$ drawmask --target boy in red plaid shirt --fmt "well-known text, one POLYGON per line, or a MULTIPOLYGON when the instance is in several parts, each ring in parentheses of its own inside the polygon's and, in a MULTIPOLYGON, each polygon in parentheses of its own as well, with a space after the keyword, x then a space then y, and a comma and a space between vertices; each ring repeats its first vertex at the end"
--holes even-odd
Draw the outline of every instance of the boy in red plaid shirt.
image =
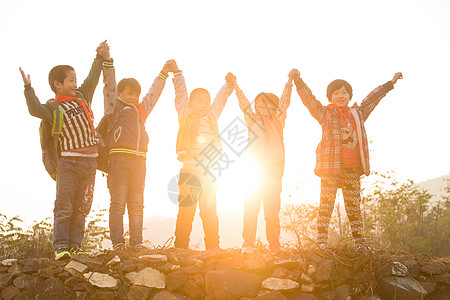
POLYGON ((366 242, 360 206, 360 175, 370 175, 368 141, 364 124, 371 112, 379 102, 393 87, 397 80, 402 78, 402 73, 396 73, 392 80, 374 89, 359 105, 355 103, 351 108, 347 106, 352 97, 352 86, 344 80, 338 79, 330 83, 327 88, 327 97, 330 104, 324 107, 314 96, 300 77, 300 73, 296 70, 294 80, 298 93, 303 103, 307 107, 311 114, 322 126, 322 139, 317 148, 315 174, 321 178, 321 187, 320 204, 317 223, 317 238, 318 246, 323 249, 327 248, 328 228, 335 201, 337 189, 341 188, 343 193, 345 206, 350 223, 352 235, 355 240, 355 248, 367 253, 373 253, 373 247, 366 242))

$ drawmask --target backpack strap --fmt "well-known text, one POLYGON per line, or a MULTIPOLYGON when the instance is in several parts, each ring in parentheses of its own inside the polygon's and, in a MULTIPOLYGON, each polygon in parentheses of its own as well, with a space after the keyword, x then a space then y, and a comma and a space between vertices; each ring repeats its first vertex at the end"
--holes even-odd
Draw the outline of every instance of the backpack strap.
POLYGON ((52 99, 47 102, 52 108, 53 110, 53 116, 52 133, 51 131, 52 136, 56 139, 58 139, 62 129, 63 125, 63 119, 64 115, 63 110, 59 103, 57 102, 52 99))

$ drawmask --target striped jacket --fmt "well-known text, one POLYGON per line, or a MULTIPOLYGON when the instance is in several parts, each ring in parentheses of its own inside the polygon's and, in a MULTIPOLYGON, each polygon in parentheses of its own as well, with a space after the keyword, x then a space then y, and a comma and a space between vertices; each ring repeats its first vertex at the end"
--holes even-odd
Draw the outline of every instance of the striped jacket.
MULTIPOLYGON (((93 120, 93 116, 90 111, 87 116, 83 108, 75 101, 68 101, 70 102, 61 103, 59 107, 64 115, 61 133, 58 139, 62 151, 69 151, 75 149, 83 148, 97 145, 99 141, 92 130, 90 124, 93 120)), ((77 90, 75 97, 81 99, 89 106, 91 105, 94 92, 97 85, 102 68, 103 59, 97 55, 92 65, 89 74, 81 86, 77 90)), ((29 112, 33 116, 40 118, 53 124, 54 109, 50 103, 41 104, 31 85, 27 85, 24 92, 29 112)))
MULTIPOLYGON (((307 86, 301 80, 296 82, 297 91, 303 103, 308 109, 312 116, 319 122, 322 127, 322 139, 316 150, 316 164, 314 172, 317 176, 332 175, 340 175, 342 171, 342 150, 340 130, 340 119, 339 114, 336 109, 324 106, 318 101, 307 86)), ((382 98, 394 87, 390 81, 376 88, 371 92, 362 100, 361 105, 355 104, 349 109, 355 120, 359 146, 362 167, 361 174, 369 175, 370 171, 368 141, 365 129, 364 124, 370 114, 382 98)))

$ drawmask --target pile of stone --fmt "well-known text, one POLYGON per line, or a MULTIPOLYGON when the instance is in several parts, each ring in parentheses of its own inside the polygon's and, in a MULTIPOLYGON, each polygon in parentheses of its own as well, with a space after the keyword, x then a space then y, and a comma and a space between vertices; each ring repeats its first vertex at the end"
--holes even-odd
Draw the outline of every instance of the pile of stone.
POLYGON ((203 251, 170 249, 158 250, 108 252, 95 256, 80 255, 69 260, 59 261, 43 258, 29 258, 24 260, 6 259, 0 263, 0 291, 1 299, 83 299, 104 300, 112 299, 256 299, 260 300, 305 299, 362 299, 366 300, 387 299, 450 299, 450 257, 442 258, 431 258, 425 255, 393 254, 382 252, 369 256, 364 256, 355 252, 339 253, 328 251, 283 252, 275 256, 262 253, 242 255, 238 249, 203 251))

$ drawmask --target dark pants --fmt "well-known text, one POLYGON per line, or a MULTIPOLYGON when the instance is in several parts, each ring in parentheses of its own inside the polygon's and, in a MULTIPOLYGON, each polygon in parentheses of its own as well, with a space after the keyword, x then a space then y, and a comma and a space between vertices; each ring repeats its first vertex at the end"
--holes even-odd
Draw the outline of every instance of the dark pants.
POLYGON ((262 200, 264 209, 264 214, 266 225, 266 237, 271 249, 280 249, 280 227, 279 214, 281 201, 280 196, 282 189, 282 178, 284 171, 284 162, 265 162, 260 164, 261 172, 260 171, 261 179, 259 185, 255 192, 245 200, 244 207, 243 237, 244 241, 243 246, 254 246, 256 237, 258 217, 262 200))
POLYGON ((130 245, 135 246, 143 242, 143 207, 144 200, 143 196, 145 183, 146 169, 146 161, 144 157, 140 157, 130 154, 111 154, 109 159, 108 168, 108 173, 107 182, 111 197, 109 217, 110 236, 113 245, 126 242, 124 239, 123 218, 126 206, 128 210, 130 239, 130 245))
POLYGON ((364 238, 364 229, 360 205, 361 198, 360 193, 360 177, 358 169, 343 169, 342 175, 332 176, 321 176, 321 186, 320 203, 317 222, 317 243, 327 243, 328 237, 328 229, 335 202, 336 194, 338 188, 342 189, 345 207, 350 224, 352 235, 355 239, 364 238))
POLYGON ((179 204, 179 209, 177 217, 175 233, 175 247, 182 248, 189 248, 190 236, 192 229, 192 225, 195 215, 198 203, 205 236, 204 240, 206 249, 213 249, 219 247, 219 224, 216 207, 216 186, 211 175, 207 173, 200 167, 198 168, 182 168, 180 171, 180 176, 178 184, 180 192, 178 200, 179 204))
POLYGON ((96 158, 76 157, 60 157, 57 164, 56 196, 54 212, 53 244, 55 248, 63 247, 73 247, 80 246, 84 235, 85 223, 85 219, 89 212, 92 205, 96 170, 97 165, 96 158))

